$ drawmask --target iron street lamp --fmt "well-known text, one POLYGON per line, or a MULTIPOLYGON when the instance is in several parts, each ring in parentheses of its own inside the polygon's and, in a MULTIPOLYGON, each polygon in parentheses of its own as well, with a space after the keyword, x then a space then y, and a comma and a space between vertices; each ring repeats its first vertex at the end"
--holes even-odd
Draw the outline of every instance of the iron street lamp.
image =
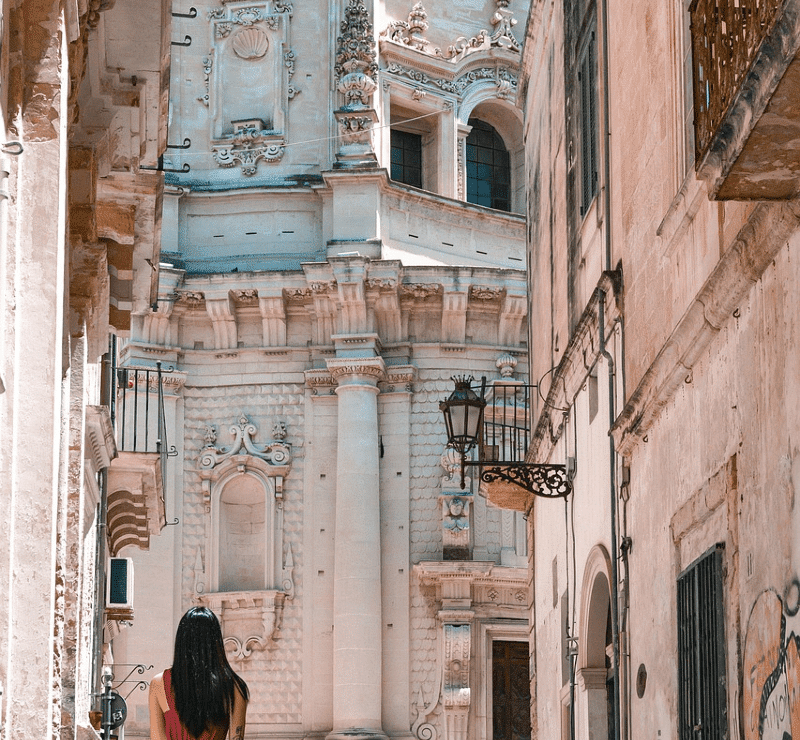
MULTIPOLYGON (((455 389, 446 400, 440 402, 439 407, 444 417, 448 443, 461 456, 461 490, 465 488, 465 465, 481 467, 481 481, 485 483, 501 482, 514 484, 538 496, 548 498, 566 498, 572 490, 572 484, 564 465, 532 463, 516 459, 516 449, 519 444, 521 430, 516 417, 510 423, 505 423, 506 399, 502 399, 500 407, 491 406, 492 416, 486 423, 491 430, 490 446, 501 459, 466 461, 466 455, 476 446, 480 448, 486 441, 484 437, 484 419, 487 403, 485 398, 486 378, 482 377, 479 396, 472 387, 473 376, 454 376, 455 389)), ((530 411, 527 401, 523 404, 525 417, 523 435, 526 449, 530 427, 528 423, 530 411)), ((517 385, 516 388, 523 388, 527 390, 530 386, 517 385)))
POLYGON ((461 456, 461 489, 465 489, 465 474, 466 454, 478 444, 483 424, 483 419, 486 402, 484 398, 486 378, 482 377, 480 397, 471 388, 473 376, 457 376, 453 378, 455 389, 445 401, 440 402, 439 407, 443 414, 447 432, 448 442, 461 456))

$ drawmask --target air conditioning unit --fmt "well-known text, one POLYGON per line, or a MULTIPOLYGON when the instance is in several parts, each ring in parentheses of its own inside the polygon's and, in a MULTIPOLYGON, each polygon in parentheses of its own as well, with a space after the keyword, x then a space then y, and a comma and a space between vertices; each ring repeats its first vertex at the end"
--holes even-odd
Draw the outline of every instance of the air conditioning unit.
POLYGON ((112 609, 133 609, 134 579, 133 562, 131 558, 111 557, 109 563, 107 583, 107 608, 112 609))

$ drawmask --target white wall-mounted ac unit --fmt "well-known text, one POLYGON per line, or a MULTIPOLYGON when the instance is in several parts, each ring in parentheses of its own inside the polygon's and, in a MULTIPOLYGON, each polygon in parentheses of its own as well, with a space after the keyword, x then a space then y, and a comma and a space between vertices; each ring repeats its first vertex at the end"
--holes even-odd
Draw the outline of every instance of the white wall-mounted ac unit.
POLYGON ((109 563, 107 582, 107 608, 133 608, 134 582, 133 562, 131 558, 111 557, 109 563))

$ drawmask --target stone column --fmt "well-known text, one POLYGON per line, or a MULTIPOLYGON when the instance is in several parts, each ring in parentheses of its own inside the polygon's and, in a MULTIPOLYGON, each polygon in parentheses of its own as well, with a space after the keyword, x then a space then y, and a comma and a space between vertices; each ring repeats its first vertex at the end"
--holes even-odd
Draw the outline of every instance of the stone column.
POLYGON ((384 738, 381 713, 382 693, 381 569, 377 382, 384 374, 384 363, 381 357, 335 358, 328 361, 328 368, 337 383, 338 414, 337 475, 335 516, 333 638, 333 729, 328 739, 384 738))

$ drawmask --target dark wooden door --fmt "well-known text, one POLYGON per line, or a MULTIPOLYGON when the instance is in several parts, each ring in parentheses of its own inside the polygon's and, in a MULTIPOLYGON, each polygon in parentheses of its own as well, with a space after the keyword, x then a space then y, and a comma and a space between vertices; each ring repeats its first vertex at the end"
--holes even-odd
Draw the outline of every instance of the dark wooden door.
POLYGON ((531 735, 530 714, 530 691, 528 642, 494 641, 492 655, 493 695, 493 740, 530 740, 531 735))

